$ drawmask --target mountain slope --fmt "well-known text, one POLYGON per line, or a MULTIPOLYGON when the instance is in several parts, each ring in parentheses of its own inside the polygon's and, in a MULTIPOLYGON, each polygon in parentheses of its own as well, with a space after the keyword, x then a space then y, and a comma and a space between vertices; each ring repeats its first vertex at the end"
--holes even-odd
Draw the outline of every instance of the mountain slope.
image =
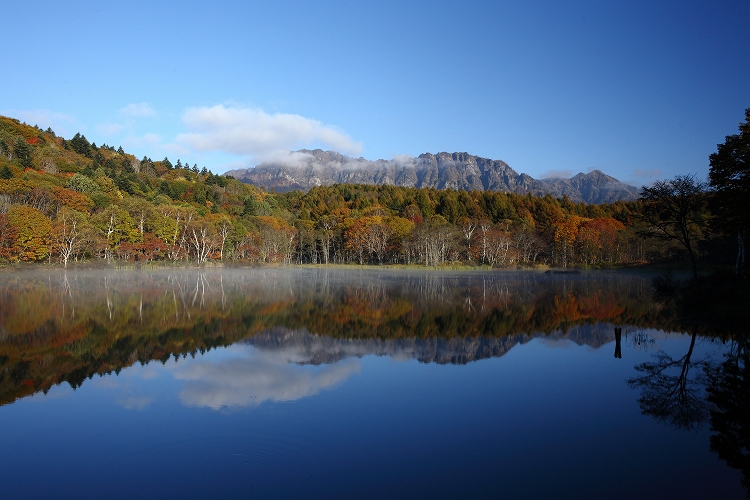
POLYGON ((519 174, 501 160, 493 160, 464 153, 425 153, 416 158, 398 157, 392 160, 369 161, 362 158, 350 158, 339 153, 319 150, 301 150, 293 155, 295 163, 265 163, 251 169, 230 171, 226 173, 242 181, 270 190, 283 191, 299 190, 306 191, 316 186, 338 184, 381 184, 422 188, 469 190, 487 190, 525 194, 543 195, 548 193, 558 198, 566 195, 571 201, 591 203, 609 203, 619 200, 635 200, 638 196, 638 189, 596 170, 586 174, 581 173, 569 179, 535 179, 525 174, 519 174))

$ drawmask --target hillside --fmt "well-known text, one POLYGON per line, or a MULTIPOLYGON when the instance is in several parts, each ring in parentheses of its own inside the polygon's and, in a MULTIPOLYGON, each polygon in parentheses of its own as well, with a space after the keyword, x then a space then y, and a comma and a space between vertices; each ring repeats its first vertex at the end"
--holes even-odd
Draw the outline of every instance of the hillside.
POLYGON ((567 196, 571 201, 597 204, 636 200, 639 190, 597 170, 585 174, 581 173, 569 179, 535 179, 525 174, 519 174, 501 160, 492 160, 464 153, 425 153, 416 158, 402 158, 372 161, 361 158, 351 158, 335 152, 318 150, 302 150, 295 156, 296 164, 265 163, 249 169, 234 170, 226 173, 243 181, 265 189, 280 192, 295 190, 307 191, 313 187, 337 184, 354 184, 387 185, 422 188, 491 191, 542 196, 548 194, 557 197, 567 196))
MULTIPOLYGON (((574 191, 590 199, 605 199, 617 190, 616 180, 596 172, 560 181, 539 181, 517 174, 504 163, 461 154, 422 155, 419 159, 396 162, 373 162, 375 168, 363 169, 365 160, 319 151, 308 154, 318 162, 307 166, 307 185, 321 184, 306 191, 272 192, 182 161, 139 159, 119 148, 91 143, 80 133, 68 139, 8 117, 0 117, 0 263, 35 262, 66 265, 83 261, 192 263, 227 261, 255 264, 267 263, 452 265, 457 263, 501 267, 543 264, 562 265, 624 265, 669 255, 669 247, 651 242, 647 247, 637 229, 640 202, 588 203, 574 202, 574 191), (534 196, 546 185, 552 195, 534 196), (334 180, 340 182, 326 187, 322 179, 334 180)), ((287 190, 301 185, 283 169, 268 178, 285 178, 287 190)))

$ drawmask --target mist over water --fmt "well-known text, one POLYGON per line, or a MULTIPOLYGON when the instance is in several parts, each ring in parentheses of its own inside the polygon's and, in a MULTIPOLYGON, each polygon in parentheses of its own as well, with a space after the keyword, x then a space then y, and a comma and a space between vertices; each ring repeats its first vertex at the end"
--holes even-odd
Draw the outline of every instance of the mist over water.
POLYGON ((0 425, 11 431, 0 436, 0 470, 4 471, 4 498, 60 498, 133 497, 146 490, 158 497, 202 498, 211 496, 296 497, 496 497, 499 491, 512 497, 641 498, 743 498, 742 477, 712 447, 722 398, 713 397, 724 361, 737 353, 735 341, 681 333, 661 305, 652 302, 649 276, 612 272, 553 275, 534 272, 466 272, 267 268, 263 269, 175 269, 111 271, 33 271, 0 275, 0 425), (41 470, 49 479, 43 483, 32 480, 41 470))

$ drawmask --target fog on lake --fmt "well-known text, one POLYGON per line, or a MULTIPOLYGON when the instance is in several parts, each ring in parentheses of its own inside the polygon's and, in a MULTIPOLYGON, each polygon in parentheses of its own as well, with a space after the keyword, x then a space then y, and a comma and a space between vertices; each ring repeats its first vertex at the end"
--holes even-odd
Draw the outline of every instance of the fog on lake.
POLYGON ((0 272, 0 447, 4 498, 84 498, 141 496, 199 498, 219 496, 355 498, 407 497, 484 497, 743 498, 747 492, 746 423, 734 421, 736 399, 747 400, 745 340, 685 329, 668 309, 652 300, 650 275, 617 272, 545 273, 526 271, 439 271, 302 268, 34 271, 0 272))

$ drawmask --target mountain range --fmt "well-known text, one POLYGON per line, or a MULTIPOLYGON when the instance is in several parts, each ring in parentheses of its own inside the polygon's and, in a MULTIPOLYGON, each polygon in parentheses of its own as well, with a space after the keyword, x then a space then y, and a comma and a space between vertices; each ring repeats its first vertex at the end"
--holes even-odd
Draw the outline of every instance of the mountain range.
POLYGON ((314 187, 323 185, 346 184, 390 185, 421 188, 468 190, 488 190, 521 194, 548 195, 558 198, 566 196, 572 201, 596 204, 638 199, 639 189, 624 183, 598 170, 578 174, 568 179, 560 178, 535 179, 526 174, 519 174, 503 161, 484 158, 464 153, 425 153, 415 157, 398 156, 391 160, 370 161, 363 158, 352 158, 333 151, 302 150, 293 153, 290 157, 293 161, 262 163, 253 168, 227 171, 226 174, 244 182, 269 190, 280 192, 296 190, 307 191, 314 187))

